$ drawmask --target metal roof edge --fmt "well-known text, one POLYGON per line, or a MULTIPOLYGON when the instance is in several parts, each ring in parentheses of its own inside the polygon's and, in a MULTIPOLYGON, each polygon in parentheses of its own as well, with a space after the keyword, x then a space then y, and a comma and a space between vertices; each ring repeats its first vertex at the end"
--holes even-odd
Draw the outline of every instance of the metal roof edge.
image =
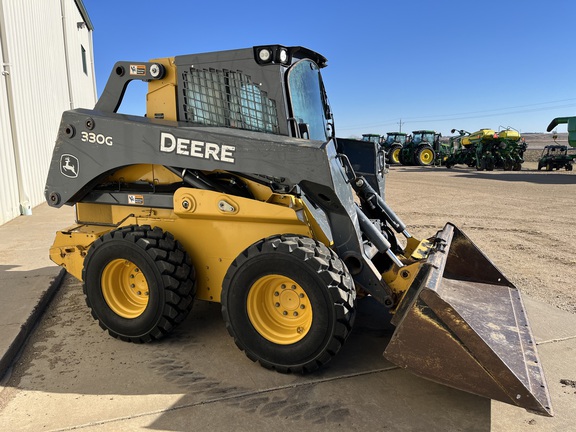
POLYGON ((89 30, 93 32, 94 28, 87 11, 84 5, 82 0, 74 0, 82 17, 84 20, 89 30))

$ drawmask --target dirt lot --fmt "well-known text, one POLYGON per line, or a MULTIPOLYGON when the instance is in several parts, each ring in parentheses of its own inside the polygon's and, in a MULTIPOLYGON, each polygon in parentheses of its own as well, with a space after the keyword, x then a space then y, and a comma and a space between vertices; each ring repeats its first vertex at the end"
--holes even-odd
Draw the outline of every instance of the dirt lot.
POLYGON ((415 236, 428 237, 449 221, 461 228, 520 290, 532 297, 572 313, 576 313, 576 255, 573 251, 573 243, 576 238, 576 171, 537 171, 535 162, 526 162, 521 172, 508 172, 504 171, 480 172, 461 166, 449 170, 443 167, 429 168, 392 166, 387 177, 386 199, 395 211, 412 230, 415 236))

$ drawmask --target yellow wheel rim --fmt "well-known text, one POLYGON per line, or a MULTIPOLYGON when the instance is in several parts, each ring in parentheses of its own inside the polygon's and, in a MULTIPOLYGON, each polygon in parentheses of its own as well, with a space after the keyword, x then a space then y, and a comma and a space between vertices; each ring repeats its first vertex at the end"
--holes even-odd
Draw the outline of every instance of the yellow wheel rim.
POLYGON ((393 150, 391 157, 393 163, 398 164, 400 163, 400 153, 401 149, 399 148, 397 148, 393 150))
POLYGON ((301 286, 291 279, 281 275, 268 275, 257 280, 250 289, 247 301, 247 311, 250 321, 258 333, 269 341, 281 345, 293 344, 304 338, 309 331, 312 323, 312 309, 309 298, 301 286))
POLYGON ((102 293, 106 302, 113 312, 122 317, 129 319, 136 318, 142 314, 148 305, 149 297, 149 288, 145 277, 142 272, 135 264, 128 260, 120 259, 115 259, 106 265, 102 273, 101 284, 102 293))
POLYGON ((422 163, 427 165, 432 163, 434 156, 433 152, 429 149, 424 149, 420 154, 420 160, 422 163))

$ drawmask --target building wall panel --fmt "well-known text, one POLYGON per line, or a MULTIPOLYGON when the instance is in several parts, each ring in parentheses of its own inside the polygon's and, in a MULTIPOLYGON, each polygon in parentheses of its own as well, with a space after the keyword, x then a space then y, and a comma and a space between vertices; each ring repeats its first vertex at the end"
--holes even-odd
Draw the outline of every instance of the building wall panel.
MULTIPOLYGON (((0 0, 0 6, 2 10, 6 48, 4 54, 8 59, 10 71, 11 111, 13 112, 11 126, 15 132, 13 158, 16 171, 20 173, 19 180, 19 203, 29 209, 44 202, 44 187, 62 112, 72 108, 84 107, 91 108, 95 103, 95 83, 92 62, 92 35, 86 25, 82 25, 83 20, 74 0, 0 0), (87 64, 86 73, 83 68, 81 46, 84 46, 87 64)), ((2 134, 6 133, 3 126, 2 134)))
POLYGON ((16 155, 19 160, 23 193, 22 202, 26 202, 30 208, 42 203, 44 185, 62 108, 69 108, 68 88, 60 5, 58 1, 12 0, 4 1, 4 16, 7 34, 7 49, 10 61, 14 116, 12 126, 16 129, 17 149, 16 155))
POLYGON ((70 0, 63 1, 64 11, 64 29, 67 42, 66 42, 68 62, 68 68, 70 80, 71 100, 73 108, 93 108, 97 97, 94 70, 94 64, 92 56, 92 33, 84 23, 81 15, 74 1, 70 0), (84 71, 82 55, 82 50, 84 48, 86 64, 86 72, 84 71))
MULTIPOLYGON (((17 175, 15 167, 15 160, 9 111, 8 107, 7 80, 9 80, 9 67, 3 68, 1 66, 5 63, 2 52, 2 45, 0 44, 0 72, 5 72, 0 77, 0 186, 0 225, 14 218, 20 214, 17 175)), ((0 41, 2 36, 0 33, 0 41)))

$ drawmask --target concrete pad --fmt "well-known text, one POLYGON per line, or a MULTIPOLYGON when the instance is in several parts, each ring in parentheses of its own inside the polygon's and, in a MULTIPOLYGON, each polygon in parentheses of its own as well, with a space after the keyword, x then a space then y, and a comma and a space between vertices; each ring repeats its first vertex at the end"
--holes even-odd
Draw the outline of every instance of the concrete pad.
MULTIPOLYGON (((561 341, 541 344, 538 348, 546 377, 555 417, 549 418, 535 415, 498 402, 492 402, 492 432, 519 432, 530 431, 539 432, 572 431, 576 430, 576 387, 562 383, 563 380, 569 380, 576 383, 576 368, 575 364, 576 352, 576 338, 561 341)), ((576 324, 572 319, 572 327, 576 324)))
MULTIPOLYGON (((360 300, 357 326, 340 354, 322 370, 310 375, 284 375, 266 370, 249 360, 236 347, 226 331, 218 304, 197 302, 190 317, 167 339, 152 344, 138 345, 121 342, 108 336, 91 317, 85 305, 80 282, 68 275, 19 360, 12 377, 0 394, 0 430, 13 430, 16 424, 21 431, 82 429, 87 431, 150 430, 182 431, 191 429, 252 431, 257 430, 284 431, 291 428, 318 431, 330 429, 407 431, 414 430, 441 431, 535 431, 569 430, 574 418, 575 389, 561 384, 560 379, 576 379, 571 361, 574 357, 576 339, 540 343, 539 351, 549 381, 556 417, 550 419, 530 414, 523 410, 429 382, 397 368, 382 358, 382 353, 393 331, 380 304, 360 300)), ((565 328, 575 328, 574 315, 525 299, 537 340, 563 334, 565 328), (550 319, 555 323, 542 334, 542 329, 550 319)))
POLYGON ((22 431, 81 429, 90 430, 232 430, 286 430, 293 427, 313 431, 340 428, 352 430, 454 430, 489 431, 491 401, 418 378, 395 367, 382 358, 382 352, 390 336, 386 319, 379 320, 369 311, 359 316, 359 324, 338 356, 322 370, 310 375, 287 375, 269 371, 250 361, 235 345, 225 328, 218 304, 197 302, 190 317, 168 338, 157 343, 139 345, 121 342, 108 336, 90 316, 85 306, 80 283, 68 276, 28 344, 0 398, 0 431, 17 423, 22 431))
POLYGON ((576 315, 560 310, 553 306, 524 297, 524 301, 530 321, 534 336, 537 342, 540 359, 546 377, 554 413, 554 418, 540 417, 499 402, 492 401, 492 430, 505 432, 518 431, 567 431, 576 430, 576 368, 575 364, 576 352, 576 315))
POLYGON ((48 251, 52 243, 56 231, 74 222, 74 210, 70 207, 54 209, 45 204, 34 208, 31 216, 22 216, 0 226, 0 236, 2 243, 0 250, 0 378, 5 374, 57 288, 63 275, 60 268, 50 261, 48 251))
POLYGON ((558 341, 569 338, 576 338, 576 315, 567 312, 559 309, 551 305, 524 296, 523 300, 534 336, 538 344, 549 342, 558 341))
POLYGON ((299 387, 284 389, 273 389, 228 399, 207 401, 194 404, 186 403, 185 398, 162 412, 154 412, 110 420, 91 425, 86 425, 81 429, 89 431, 148 430, 176 431, 195 430, 234 430, 238 432, 304 430, 313 432, 331 430, 368 431, 382 430, 397 431, 421 430, 434 431, 470 431, 486 432, 490 430, 488 400, 479 401, 469 395, 460 398, 456 391, 451 392, 409 376, 401 371, 396 370, 349 378, 344 377, 321 383, 312 383, 299 387))

